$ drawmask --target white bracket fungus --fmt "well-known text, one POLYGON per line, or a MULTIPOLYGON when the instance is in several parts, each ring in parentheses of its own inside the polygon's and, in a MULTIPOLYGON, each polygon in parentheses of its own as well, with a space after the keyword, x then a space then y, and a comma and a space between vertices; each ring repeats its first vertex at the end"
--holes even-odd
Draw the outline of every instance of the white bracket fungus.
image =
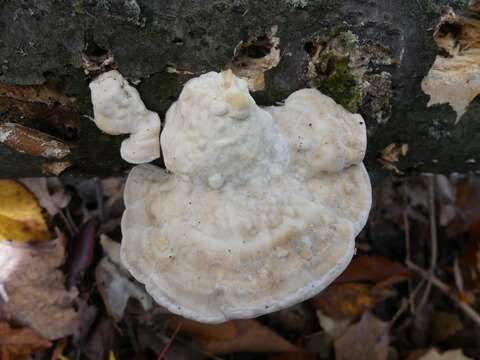
POLYGON ((125 191, 126 210, 122 220, 122 261, 159 304, 180 315, 203 322, 221 322, 228 319, 254 317, 289 306, 315 295, 335 279, 346 267, 354 253, 354 239, 365 224, 371 204, 371 188, 368 175, 362 163, 366 148, 366 133, 364 121, 360 115, 350 113, 330 98, 313 89, 299 90, 287 98, 283 106, 260 109, 249 94, 247 82, 227 71, 222 73, 210 72, 187 82, 178 100, 167 112, 165 128, 161 136, 161 146, 168 171, 149 165, 136 166, 129 174, 125 191))
POLYGON ((136 164, 145 163, 154 160, 160 156, 160 129, 161 123, 158 114, 147 109, 141 99, 137 90, 129 84, 127 80, 116 70, 112 70, 100 75, 90 83, 91 95, 94 113, 94 121, 99 129, 110 135, 129 134, 131 136, 123 141, 121 147, 121 156, 125 161, 136 164))
POLYGON ((435 31, 434 38, 440 50, 428 74, 422 82, 422 90, 431 97, 428 106, 439 104, 449 103, 457 115, 457 122, 466 111, 471 101, 480 94, 480 10, 473 5, 470 9, 472 15, 468 17, 455 14, 451 8, 447 9, 435 31))

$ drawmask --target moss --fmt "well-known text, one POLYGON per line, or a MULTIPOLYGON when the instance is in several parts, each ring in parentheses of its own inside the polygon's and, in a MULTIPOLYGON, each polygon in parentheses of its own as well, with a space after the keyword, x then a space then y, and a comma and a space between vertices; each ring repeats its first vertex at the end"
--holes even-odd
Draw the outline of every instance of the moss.
POLYGON ((82 15, 85 13, 84 10, 83 5, 84 7, 83 0, 75 0, 72 5, 74 13, 77 15, 82 15))
POLYGON ((301 9, 305 8, 308 4, 308 0, 285 0, 287 4, 295 8, 299 8, 301 9))
POLYGON ((325 67, 320 76, 312 80, 312 85, 323 93, 333 98, 335 101, 343 106, 351 112, 356 112, 362 101, 362 94, 360 80, 352 71, 349 65, 350 61, 349 56, 341 57, 328 52, 320 58, 320 64, 325 67))

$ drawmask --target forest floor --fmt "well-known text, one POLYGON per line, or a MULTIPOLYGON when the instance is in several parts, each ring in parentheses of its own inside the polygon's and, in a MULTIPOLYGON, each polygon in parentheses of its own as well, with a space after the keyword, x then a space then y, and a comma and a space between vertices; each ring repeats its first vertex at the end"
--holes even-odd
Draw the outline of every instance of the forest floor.
POLYGON ((259 359, 282 360, 294 359, 417 360, 447 360, 480 359, 480 177, 442 176, 423 175, 412 177, 389 177, 375 188, 373 206, 367 225, 357 239, 357 253, 347 270, 321 294, 296 306, 251 320, 233 321, 217 325, 205 325, 175 316, 154 303, 140 284, 133 280, 119 262, 120 220, 124 208, 122 199, 124 179, 61 181, 53 179, 0 180, 0 239, 19 239, 14 241, 0 241, 0 340, 1 360, 14 359, 91 360, 110 359, 259 359))

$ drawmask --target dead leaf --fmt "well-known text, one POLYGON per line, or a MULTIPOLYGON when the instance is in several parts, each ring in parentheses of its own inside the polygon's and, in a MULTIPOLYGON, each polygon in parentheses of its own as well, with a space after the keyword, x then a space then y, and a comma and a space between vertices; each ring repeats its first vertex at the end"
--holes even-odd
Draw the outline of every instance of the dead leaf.
POLYGON ((97 287, 103 300, 108 313, 113 317, 115 321, 119 321, 123 318, 126 307, 130 298, 134 298, 138 300, 146 312, 153 307, 153 300, 146 292, 144 287, 135 282, 121 263, 120 258, 120 244, 111 240, 106 236, 101 234, 101 244, 104 251, 105 255, 97 266, 95 272, 95 276, 97 287))
POLYGON ((470 236, 468 241, 464 248, 463 253, 459 259, 459 263, 463 279, 463 283, 466 290, 475 290, 480 289, 480 218, 470 227, 470 236))
POLYGON ((67 160, 68 161, 47 162, 43 163, 41 166, 42 173, 43 173, 47 175, 53 175, 57 176, 59 175, 72 165, 72 162, 67 160))
POLYGON ((400 158, 406 156, 408 153, 409 148, 408 144, 399 144, 391 143, 381 151, 380 156, 378 160, 386 169, 393 171, 398 174, 403 174, 403 172, 398 169, 394 163, 399 162, 400 158))
POLYGON ((335 360, 385 360, 388 358, 389 336, 389 324, 380 320, 375 317, 369 312, 365 312, 358 323, 351 325, 335 342, 335 360))
POLYGON ((44 241, 49 239, 49 235, 48 228, 40 208, 34 195, 18 182, 11 180, 0 180, 0 240, 9 240, 18 242, 39 241, 44 241))
POLYGON ((386 288, 378 291, 374 291, 374 287, 370 285, 353 283, 343 283, 339 284, 333 284, 321 293, 310 300, 316 308, 321 310, 326 315, 335 319, 352 319, 357 317, 365 311, 371 309, 380 301, 393 294, 386 288))
POLYGON ((218 324, 206 324, 183 318, 176 315, 171 315, 168 322, 168 326, 172 331, 177 328, 178 324, 182 324, 180 331, 181 334, 187 334, 191 335, 197 339, 208 341, 229 341, 233 339, 237 336, 237 328, 234 322, 230 321, 218 324))
POLYGON ((0 125, 0 142, 12 149, 18 152, 33 156, 39 156, 51 159, 62 159, 71 153, 70 147, 66 144, 50 135, 35 129, 31 128, 15 123, 4 123, 0 125))
POLYGON ((51 360, 64 360, 65 358, 65 356, 63 354, 68 341, 68 338, 66 337, 57 341, 54 348, 52 353, 51 360))
POLYGON ((107 355, 109 351, 115 348, 117 340, 117 333, 115 329, 113 321, 105 315, 105 316, 100 319, 95 326, 89 333, 88 340, 85 346, 85 356, 91 360, 106 359, 107 355))
POLYGON ((41 207, 45 209, 51 217, 55 216, 59 211, 67 206, 71 199, 71 195, 65 191, 63 184, 57 178, 24 178, 19 181, 24 184, 32 193, 34 193, 41 207))
POLYGON ((351 323, 351 319, 335 319, 328 316, 324 314, 321 310, 317 310, 316 313, 319 323, 325 334, 334 339, 338 337, 345 332, 345 331, 351 323))
POLYGON ((303 351, 270 329, 262 325, 257 320, 237 320, 231 321, 221 324, 205 324, 173 316, 169 325, 170 329, 175 328, 179 321, 183 322, 179 333, 187 333, 193 335, 201 347, 207 352, 216 354, 220 353, 241 352, 299 352, 303 351))
POLYGON ((435 343, 442 342, 463 329, 463 325, 459 318, 455 313, 442 312, 438 312, 434 314, 433 323, 433 340, 435 343))
POLYGON ((27 328, 16 329, 12 329, 8 323, 0 323, 0 342, 1 360, 13 360, 23 358, 32 354, 37 351, 47 349, 52 346, 51 342, 43 338, 32 330, 27 328))
POLYGON ((456 185, 456 204, 457 215, 449 224, 447 230, 450 237, 457 235, 469 230, 469 229, 480 217, 480 178, 476 176, 469 176, 456 185))
POLYGON ((364 281, 377 282, 394 279, 400 281, 405 281, 413 277, 413 272, 400 263, 393 261, 381 256, 359 256, 354 258, 347 268, 335 281, 336 284, 348 282, 364 281))
POLYGON ((315 355, 311 354, 307 352, 299 352, 297 353, 291 352, 287 353, 284 353, 272 356, 267 359, 272 360, 314 360, 316 359, 315 355))
POLYGON ((67 292, 64 287, 64 277, 62 272, 58 269, 64 261, 64 240, 62 236, 52 241, 30 244, 22 244, 0 241, 0 282, 3 286, 7 298, 0 302, 0 312, 4 313, 7 317, 22 325, 30 327, 47 339, 54 340, 72 334, 78 325, 79 314, 73 309, 73 303, 79 293, 75 288, 67 292))
POLYGON ((428 352, 424 355, 417 359, 420 360, 473 360, 463 355, 462 350, 458 349, 459 350, 450 350, 440 354, 437 349, 433 348, 428 352))
POLYGON ((48 105, 60 104, 65 105, 73 105, 75 99, 62 94, 53 84, 31 85, 16 85, 0 83, 0 96, 7 97, 23 101, 44 103, 48 105))
POLYGON ((93 259, 96 235, 97 221, 92 218, 81 225, 74 236, 69 242, 67 258, 65 263, 66 283, 67 290, 75 285, 77 280, 81 277, 91 264, 93 259))
POLYGON ((408 153, 409 148, 408 144, 397 144, 394 143, 390 144, 381 151, 381 157, 383 160, 391 163, 398 162, 401 156, 403 157, 407 155, 408 153))

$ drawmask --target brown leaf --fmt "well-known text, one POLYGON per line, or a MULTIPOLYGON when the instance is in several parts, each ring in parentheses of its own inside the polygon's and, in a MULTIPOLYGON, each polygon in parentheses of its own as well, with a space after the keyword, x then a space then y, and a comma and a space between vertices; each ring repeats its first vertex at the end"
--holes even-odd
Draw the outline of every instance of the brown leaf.
POLYGON ((399 281, 403 281, 407 280, 413 276, 413 272, 400 263, 390 260, 385 257, 377 256, 359 256, 354 258, 347 268, 335 281, 336 284, 340 283, 362 281, 378 282, 394 278, 399 281))
POLYGON ((42 173, 43 173, 47 175, 53 175, 57 176, 59 175, 72 165, 72 162, 67 160, 68 161, 47 162, 43 163, 41 166, 42 173))
POLYGON ((53 84, 31 85, 15 85, 0 83, 0 96, 2 96, 24 101, 44 103, 48 105, 60 104, 65 105, 71 105, 74 103, 75 99, 62 94, 53 84))
POLYGON ((169 328, 173 331, 177 327, 179 323, 183 323, 180 329, 180 334, 189 334, 200 340, 213 341, 226 341, 234 339, 237 334, 237 329, 234 322, 230 321, 218 324, 206 324, 183 318, 176 315, 171 315, 168 324, 169 328))
POLYGON ((480 177, 469 176, 459 183, 456 187, 456 198, 457 216, 448 224, 447 231, 450 237, 460 234, 468 230, 480 217, 480 177))
POLYGON ((335 356, 336 360, 386 360, 388 356, 389 336, 388 331, 389 325, 373 316, 370 312, 365 312, 359 322, 352 325, 335 341, 335 356))
POLYGON ((390 295, 388 289, 384 288, 378 291, 374 291, 374 287, 370 285, 351 283, 345 283, 341 284, 333 284, 321 293, 312 299, 311 301, 316 308, 322 311, 323 314, 335 319, 354 319, 365 311, 374 307, 376 303, 382 300, 387 296, 390 295))
POLYGON ((75 285, 78 278, 81 277, 93 261, 93 257, 95 244, 97 223, 95 219, 91 218, 80 226, 73 238, 69 242, 67 259, 65 264, 66 280, 66 286, 68 290, 75 285))
POLYGON ((37 351, 47 349, 53 345, 49 341, 43 338, 29 328, 12 329, 8 323, 0 323, 0 348, 2 360, 10 360, 19 359, 32 354, 37 351))
POLYGON ((53 340, 72 334, 77 328, 79 315, 72 306, 78 294, 76 289, 67 292, 64 287, 64 278, 62 272, 57 268, 64 262, 64 241, 62 237, 52 241, 30 244, 18 244, 4 241, 0 242, 0 283, 3 287, 2 298, 0 305, 0 311, 15 322, 25 326, 29 326, 44 337, 53 340))
POLYGON ((235 320, 220 324, 206 324, 200 323, 174 316, 170 325, 172 329, 179 321, 183 322, 179 333, 187 333, 193 335, 204 350, 210 353, 251 352, 301 352, 301 349, 297 347, 270 329, 262 325, 257 320, 235 320))
POLYGON ((463 253, 459 259, 459 263, 463 279, 464 286, 466 290, 473 290, 480 289, 480 218, 470 227, 470 237, 464 249, 463 253))
POLYGON ((443 312, 438 312, 434 314, 433 322, 433 326, 432 337, 434 343, 442 342, 463 329, 463 325, 459 318, 457 314, 453 313, 443 312))

